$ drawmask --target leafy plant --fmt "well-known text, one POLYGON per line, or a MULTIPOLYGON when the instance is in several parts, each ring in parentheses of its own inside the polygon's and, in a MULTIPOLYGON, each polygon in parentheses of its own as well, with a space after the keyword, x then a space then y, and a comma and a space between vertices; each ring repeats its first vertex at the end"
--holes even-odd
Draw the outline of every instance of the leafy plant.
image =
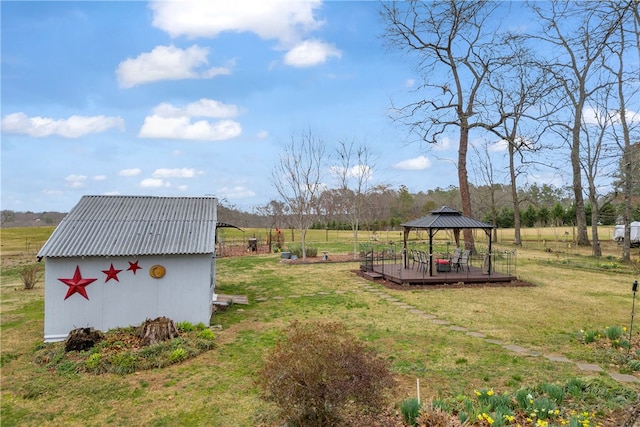
POLYGON ((373 412, 381 410, 385 392, 394 386, 394 381, 386 362, 348 333, 342 324, 314 322, 302 323, 295 321, 288 327, 284 338, 279 341, 267 357, 264 365, 258 374, 258 383, 266 399, 275 403, 279 408, 281 417, 292 424, 300 426, 334 425, 339 423, 342 411, 353 403, 373 412))
POLYGON ((169 360, 173 363, 175 363, 184 360, 187 356, 187 354, 185 350, 181 347, 179 347, 172 351, 169 356, 169 360))
POLYGON ((195 330, 196 328, 193 324, 187 321, 182 321, 184 322, 177 322, 176 324, 176 328, 181 332, 191 332, 195 330))
POLYGON ((417 424, 416 420, 420 413, 420 401, 416 398, 409 398, 404 400, 403 400, 400 406, 400 410, 403 416, 405 423, 412 426, 416 426, 417 424))
POLYGON ((605 329, 605 333, 607 338, 611 341, 617 341, 622 336, 623 332, 623 328, 619 326, 610 326, 612 327, 607 326, 605 329))

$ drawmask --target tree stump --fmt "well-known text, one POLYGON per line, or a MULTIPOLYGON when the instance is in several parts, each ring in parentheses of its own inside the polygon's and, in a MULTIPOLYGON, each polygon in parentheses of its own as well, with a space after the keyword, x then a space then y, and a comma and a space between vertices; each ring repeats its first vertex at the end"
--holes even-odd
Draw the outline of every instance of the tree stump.
POLYGON ((65 343, 65 352, 76 351, 82 351, 90 349, 103 339, 103 335, 101 331, 96 330, 93 328, 78 328, 71 331, 65 343))
POLYGON ((173 321, 166 317, 159 317, 153 320, 148 319, 140 326, 138 335, 142 340, 142 345, 149 345, 179 337, 179 333, 173 321))

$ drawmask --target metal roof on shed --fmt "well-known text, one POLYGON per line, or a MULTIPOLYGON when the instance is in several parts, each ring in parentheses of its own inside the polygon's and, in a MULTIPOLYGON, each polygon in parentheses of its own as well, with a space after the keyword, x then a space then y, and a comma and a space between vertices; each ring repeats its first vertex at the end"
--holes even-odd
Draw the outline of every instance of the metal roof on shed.
POLYGON ((216 199, 212 197, 163 197, 141 196, 83 196, 79 202, 61 222, 39 252, 37 257, 116 256, 190 254, 206 254, 215 252, 215 236, 217 219, 216 199))
POLYGON ((443 205, 442 207, 433 211, 427 216, 401 224, 403 228, 446 229, 489 229, 494 228, 493 225, 464 216, 458 211, 452 208, 443 205))

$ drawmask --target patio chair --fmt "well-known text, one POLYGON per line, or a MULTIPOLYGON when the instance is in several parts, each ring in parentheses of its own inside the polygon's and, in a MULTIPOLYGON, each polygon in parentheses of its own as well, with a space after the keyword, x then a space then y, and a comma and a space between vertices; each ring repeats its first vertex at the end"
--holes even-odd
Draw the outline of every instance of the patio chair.
POLYGON ((460 248, 456 248, 453 253, 450 259, 450 264, 453 269, 454 265, 457 271, 459 268, 459 264, 460 258, 462 253, 460 248))
POLYGON ((419 251, 414 249, 414 250, 411 251, 412 259, 412 270, 417 264, 419 270, 420 266, 420 258, 419 251))
POLYGON ((469 273, 470 269, 469 264, 470 250, 464 250, 461 255, 457 265, 457 272, 460 268, 464 269, 465 265, 469 273))
POLYGON ((419 271, 421 271, 424 273, 428 273, 429 271, 429 258, 426 252, 424 251, 419 251, 419 255, 420 263, 419 271))

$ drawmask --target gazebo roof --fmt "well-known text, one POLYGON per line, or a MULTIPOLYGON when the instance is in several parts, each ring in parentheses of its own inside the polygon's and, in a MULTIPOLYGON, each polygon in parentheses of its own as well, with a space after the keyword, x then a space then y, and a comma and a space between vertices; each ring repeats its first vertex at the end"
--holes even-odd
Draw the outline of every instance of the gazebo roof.
POLYGON ((494 229, 493 225, 464 216, 458 210, 445 206, 443 206, 438 209, 434 210, 427 216, 401 224, 402 227, 410 229, 412 228, 431 229, 494 229))

